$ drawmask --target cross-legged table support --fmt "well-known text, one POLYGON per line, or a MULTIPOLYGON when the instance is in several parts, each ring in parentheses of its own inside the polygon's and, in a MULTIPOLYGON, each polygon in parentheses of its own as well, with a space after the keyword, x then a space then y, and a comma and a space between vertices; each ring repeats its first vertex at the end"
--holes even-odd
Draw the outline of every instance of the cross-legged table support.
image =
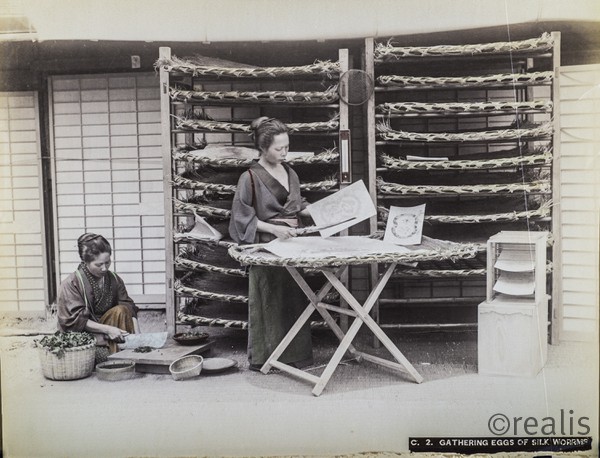
POLYGON ((365 360, 409 375, 418 383, 422 382, 423 378, 389 338, 369 314, 387 283, 397 264, 391 263, 385 273, 381 276, 362 306, 340 280, 348 266, 341 267, 336 270, 324 268, 320 270, 328 280, 315 294, 295 267, 285 267, 289 272, 308 298, 310 302, 307 307, 262 367, 260 371, 266 374, 273 367, 314 384, 313 394, 317 397, 321 394, 346 352, 350 352, 358 361, 365 360), (281 362, 277 360, 289 345, 312 314, 316 309, 340 341, 336 351, 319 377, 281 362), (367 326, 375 336, 388 350, 397 362, 388 360, 358 351, 351 345, 363 323, 367 326), (338 291, 341 296, 348 304, 350 308, 343 308, 321 302, 323 298, 333 288, 338 291), (354 317, 353 321, 345 334, 331 315, 329 311, 333 311, 354 317))

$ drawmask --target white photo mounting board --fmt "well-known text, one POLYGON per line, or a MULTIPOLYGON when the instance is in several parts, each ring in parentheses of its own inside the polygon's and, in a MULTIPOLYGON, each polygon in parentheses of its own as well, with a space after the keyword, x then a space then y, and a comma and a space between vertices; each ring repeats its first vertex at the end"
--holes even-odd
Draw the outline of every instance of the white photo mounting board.
POLYGON ((342 221, 346 222, 320 231, 321 237, 328 237, 367 219, 376 215, 376 209, 365 185, 363 181, 360 180, 308 206, 307 209, 314 221, 316 226, 325 226, 342 221), (351 218, 353 218, 349 221, 345 221, 351 218))
POLYGON ((384 241, 400 245, 416 245, 421 244, 422 238, 422 231, 426 204, 412 207, 399 207, 391 206, 389 212, 384 238, 384 241))

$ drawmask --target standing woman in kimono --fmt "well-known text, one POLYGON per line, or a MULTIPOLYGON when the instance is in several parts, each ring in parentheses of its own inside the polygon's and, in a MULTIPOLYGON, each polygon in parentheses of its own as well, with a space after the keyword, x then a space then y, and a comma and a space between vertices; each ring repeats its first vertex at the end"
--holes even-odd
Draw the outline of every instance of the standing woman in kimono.
POLYGON ((57 306, 58 327, 62 331, 86 331, 95 334, 99 350, 104 346, 106 355, 118 351, 118 342, 123 342, 127 334, 135 332, 138 308, 128 294, 123 281, 118 275, 108 270, 111 263, 111 246, 103 236, 91 233, 84 233, 77 241, 79 255, 82 261, 75 272, 70 274, 61 284, 58 291, 57 306))
MULTIPOLYGON (((259 159, 240 177, 233 202, 229 231, 233 240, 241 244, 268 242, 276 238, 285 239, 295 236, 295 229, 298 225, 298 215, 307 216, 306 205, 300 194, 300 185, 298 175, 284 162, 289 150, 288 127, 277 119, 261 117, 251 123, 253 141, 259 152, 259 159)), ((278 345, 305 308, 307 303, 302 292, 285 268, 273 266, 251 266, 249 272, 249 323, 248 356, 251 370, 259 370, 278 345)), ((312 346, 310 328, 307 322, 278 360, 296 367, 302 367, 312 364, 312 346)))

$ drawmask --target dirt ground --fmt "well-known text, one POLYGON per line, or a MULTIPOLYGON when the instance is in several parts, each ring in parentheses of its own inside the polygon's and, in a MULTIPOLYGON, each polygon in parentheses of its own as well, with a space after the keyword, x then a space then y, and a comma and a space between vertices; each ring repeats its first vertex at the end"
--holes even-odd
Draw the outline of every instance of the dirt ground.
MULTIPOLYGON (((420 385, 394 372, 345 358, 321 396, 313 397, 310 384, 280 373, 261 374, 248 370, 245 354, 246 334, 242 331, 202 328, 210 333, 216 344, 207 356, 228 357, 238 361, 238 367, 228 372, 175 382, 168 374, 138 374, 131 381, 103 382, 94 375, 78 381, 58 382, 43 378, 33 341, 54 330, 54 321, 34 318, 4 318, 0 335, 3 451, 7 457, 121 457, 262 456, 403 456, 408 453, 408 437, 450 436, 455 437, 489 437, 488 420, 493 413, 503 412, 510 416, 561 416, 561 410, 589 417, 594 438, 598 438, 598 344, 564 344, 550 347, 548 363, 538 376, 531 378, 491 377, 478 375, 476 334, 472 332, 387 333, 426 380, 420 385)), ((336 339, 328 332, 318 331, 313 334, 316 366, 310 370, 318 375, 336 346, 336 339)), ((164 315, 152 312, 141 319, 142 330, 148 332, 164 330, 164 315)), ((370 336, 364 334, 357 341, 365 351, 385 357, 385 349, 372 349, 370 336)))

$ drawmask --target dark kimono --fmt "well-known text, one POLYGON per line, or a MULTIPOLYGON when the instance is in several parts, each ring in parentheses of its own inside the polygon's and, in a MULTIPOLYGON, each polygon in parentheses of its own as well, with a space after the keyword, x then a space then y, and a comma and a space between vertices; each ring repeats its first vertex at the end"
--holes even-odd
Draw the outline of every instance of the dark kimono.
MULTIPOLYGON (((98 316, 92 311, 93 297, 92 286, 79 267, 77 271, 71 274, 61 283, 58 290, 57 307, 58 328, 62 331, 72 331, 79 332, 84 331, 88 320, 114 325, 128 332, 133 332, 129 329, 125 329, 115 323, 109 323, 103 320, 103 316, 98 316)), ((119 305, 126 307, 133 318, 137 315, 138 308, 129 296, 124 283, 120 277, 112 272, 108 272, 105 278, 111 282, 112 292, 112 307, 119 305)), ((103 335, 96 334, 98 344, 102 345, 107 343, 103 335)))
MULTIPOLYGON (((308 304, 307 299, 285 268, 265 266, 252 266, 249 271, 249 326, 248 357, 251 365, 262 365, 276 348, 308 304)), ((257 220, 278 224, 276 220, 296 218, 298 212, 306 206, 300 194, 300 186, 297 174, 285 164, 289 181, 289 192, 259 164, 255 162, 249 170, 241 174, 232 206, 232 214, 229 227, 230 236, 238 243, 246 243, 267 242, 276 238, 270 234, 257 232, 257 220)), ((279 359, 285 363, 293 363, 299 367, 312 363, 312 346, 310 328, 306 323, 279 359)))

